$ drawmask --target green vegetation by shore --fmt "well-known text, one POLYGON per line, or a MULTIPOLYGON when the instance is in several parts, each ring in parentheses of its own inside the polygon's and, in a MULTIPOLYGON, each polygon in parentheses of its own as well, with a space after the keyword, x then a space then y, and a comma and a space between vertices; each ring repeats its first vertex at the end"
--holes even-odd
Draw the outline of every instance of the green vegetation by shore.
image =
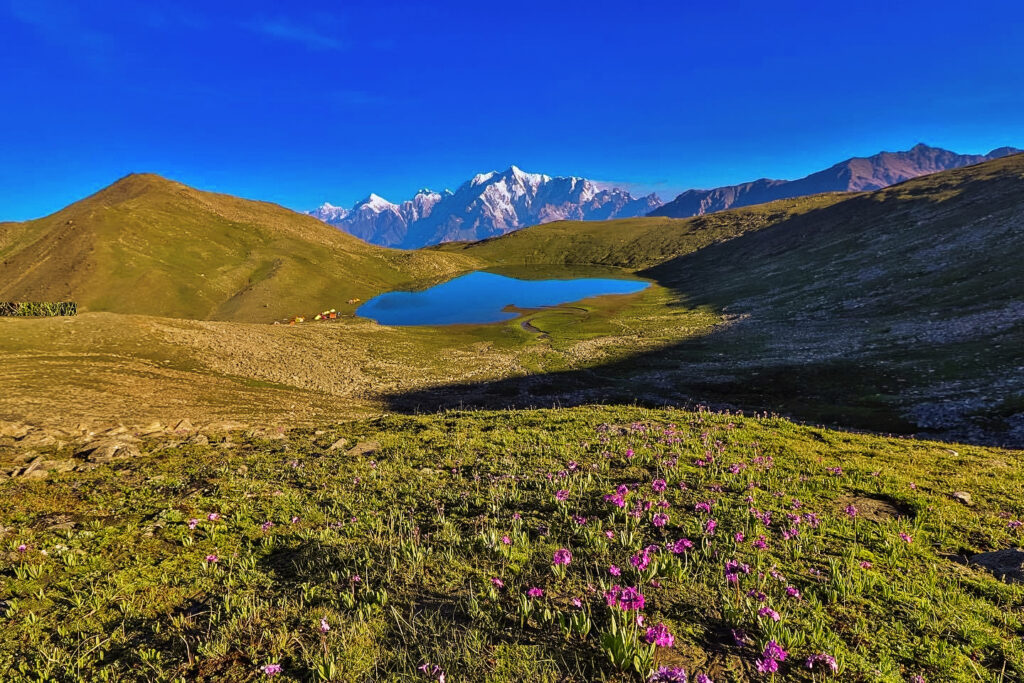
POLYGON ((0 302, 0 316, 7 317, 31 317, 72 316, 77 313, 77 305, 73 302, 0 302))
POLYGON ((656 667, 681 668, 722 681, 766 680, 756 669, 776 663, 782 680, 907 681, 1011 681, 1024 675, 1021 639, 1024 590, 964 561, 973 554, 1020 545, 1024 492, 1020 452, 853 434, 794 425, 781 419, 633 408, 586 407, 566 410, 455 413, 415 417, 388 416, 311 431, 198 435, 188 431, 141 441, 141 454, 101 459, 71 445, 45 457, 69 459, 78 470, 4 483, 0 663, 3 680, 256 680, 281 667, 277 680, 439 680, 513 681, 639 680, 656 667), (644 595, 642 608, 624 598, 625 587, 644 595))

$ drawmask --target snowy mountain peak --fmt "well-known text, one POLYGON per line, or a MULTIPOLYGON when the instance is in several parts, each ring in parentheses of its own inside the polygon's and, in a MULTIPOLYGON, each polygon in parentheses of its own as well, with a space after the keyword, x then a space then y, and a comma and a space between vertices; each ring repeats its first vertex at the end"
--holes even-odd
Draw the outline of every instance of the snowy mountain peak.
POLYGON ((397 208, 396 205, 374 193, 371 193, 367 198, 353 207, 353 211, 365 208, 377 212, 383 211, 394 208, 397 208))
POLYGON ((341 209, 334 212, 318 209, 310 214, 374 244, 412 248, 454 240, 476 240, 503 234, 526 226, 560 220, 603 220, 613 218, 642 216, 662 205, 655 195, 635 199, 628 191, 612 187, 600 187, 590 180, 577 176, 558 177, 526 172, 514 165, 502 172, 492 171, 475 175, 454 193, 449 190, 439 193, 423 188, 410 199, 396 205, 374 194, 348 211, 341 209))
POLYGON ((474 186, 480 185, 485 183, 498 174, 495 170, 487 173, 481 173, 474 176, 469 182, 469 186, 473 187, 474 186))

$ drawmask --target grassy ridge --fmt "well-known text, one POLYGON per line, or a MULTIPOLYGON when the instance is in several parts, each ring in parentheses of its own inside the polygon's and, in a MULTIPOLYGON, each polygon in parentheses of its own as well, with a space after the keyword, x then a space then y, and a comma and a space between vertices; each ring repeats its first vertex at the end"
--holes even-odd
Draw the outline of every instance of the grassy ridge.
MULTIPOLYGON (((789 653, 778 670, 782 680, 906 681, 920 674, 930 681, 1010 681, 1024 676, 1022 589, 959 562, 964 555, 1020 544, 1024 491, 1020 453, 853 434, 796 426, 783 420, 665 410, 591 407, 565 410, 389 417, 288 434, 174 435, 143 443, 143 455, 36 480, 12 480, 0 500, 2 526, 0 664, 3 680, 92 680, 101 673, 117 680, 252 680, 266 666, 282 666, 279 680, 432 680, 513 681, 639 680, 656 665, 709 674, 715 682, 765 680, 755 671, 770 640, 789 653), (634 614, 605 603, 614 585, 636 587, 645 597, 643 630, 612 628, 633 622, 634 614), (673 637, 659 648, 645 644, 646 629, 661 623, 673 637), (838 676, 803 663, 817 653, 836 658, 838 676), (953 500, 954 490, 972 494, 973 508, 953 500), (552 564, 560 548, 571 553, 569 564, 552 564)), ((71 458, 69 446, 46 458, 71 458)))
POLYGON ((824 194, 774 202, 758 206, 686 219, 654 218, 635 218, 604 221, 562 221, 530 227, 498 237, 474 243, 451 243, 439 245, 428 250, 468 255, 491 264, 543 264, 600 265, 639 270, 732 238, 835 203, 849 195, 824 194))
POLYGON ((332 308, 345 309, 349 298, 364 298, 407 280, 442 276, 463 270, 468 266, 458 257, 391 250, 368 245, 315 219, 273 204, 200 191, 153 175, 133 175, 50 216, 22 224, 5 224, 0 242, 0 298, 43 300, 74 298, 84 309, 205 319, 265 321, 332 308))

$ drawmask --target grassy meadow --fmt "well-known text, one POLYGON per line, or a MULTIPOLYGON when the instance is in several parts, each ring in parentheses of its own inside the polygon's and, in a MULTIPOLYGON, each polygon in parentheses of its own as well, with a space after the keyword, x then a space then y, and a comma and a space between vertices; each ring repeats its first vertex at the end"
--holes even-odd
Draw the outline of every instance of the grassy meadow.
POLYGON ((241 681, 486 680, 591 681, 670 680, 757 681, 1012 681, 1024 676, 1024 587, 1004 583, 962 559, 973 553, 1020 544, 1024 499, 1020 452, 804 428, 774 417, 595 406, 549 411, 459 412, 417 417, 384 416, 323 429, 207 435, 185 432, 143 440, 140 454, 98 467, 3 484, 0 522, 6 530, 2 558, 0 676, 5 680, 241 681), (970 493, 969 506, 951 497, 957 491, 970 493))

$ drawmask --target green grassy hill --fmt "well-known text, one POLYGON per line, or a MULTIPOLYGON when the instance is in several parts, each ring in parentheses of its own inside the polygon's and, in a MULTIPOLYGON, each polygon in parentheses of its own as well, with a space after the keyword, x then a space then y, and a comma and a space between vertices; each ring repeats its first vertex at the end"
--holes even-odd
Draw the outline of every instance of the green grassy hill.
POLYGON ((0 300, 76 300, 82 309, 191 318, 265 321, 332 308, 342 309, 349 298, 364 298, 403 281, 442 276, 466 268, 459 257, 435 253, 402 252, 370 246, 315 219, 269 203, 200 191, 152 174, 132 175, 50 216, 28 222, 0 224, 0 300))

